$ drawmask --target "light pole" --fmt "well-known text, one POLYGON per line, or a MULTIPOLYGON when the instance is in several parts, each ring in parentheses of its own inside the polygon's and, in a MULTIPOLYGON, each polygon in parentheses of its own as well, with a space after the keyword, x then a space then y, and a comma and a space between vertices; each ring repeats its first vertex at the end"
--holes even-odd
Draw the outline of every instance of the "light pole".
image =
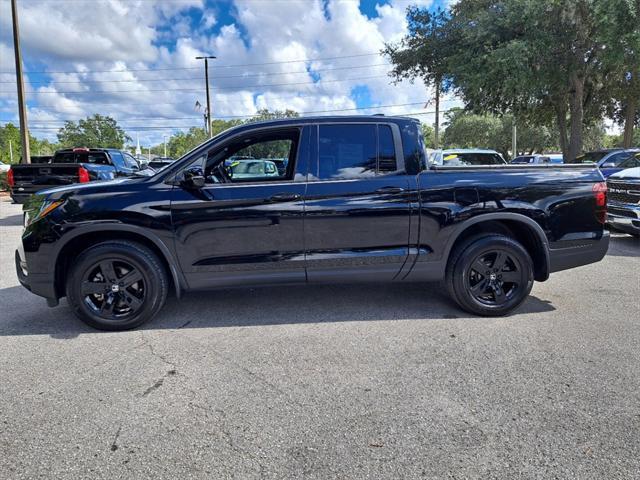
POLYGON ((212 56, 198 56, 195 58, 199 60, 204 59, 205 71, 206 95, 207 108, 206 112, 207 116, 207 128, 206 130, 210 137, 212 136, 211 122, 212 116, 211 117, 210 94, 209 84, 208 67, 208 59, 215 59, 218 57, 212 56))
POLYGON ((164 147, 164 156, 166 159, 167 155, 167 136, 165 135, 163 135, 164 147))

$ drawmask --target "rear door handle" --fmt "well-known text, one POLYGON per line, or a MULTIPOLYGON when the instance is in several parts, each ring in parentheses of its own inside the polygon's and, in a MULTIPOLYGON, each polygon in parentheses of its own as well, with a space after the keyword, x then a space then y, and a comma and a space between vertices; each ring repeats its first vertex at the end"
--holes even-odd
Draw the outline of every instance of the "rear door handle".
POLYGON ((302 197, 298 194, 294 194, 283 193, 279 194, 276 194, 270 197, 269 200, 275 202, 282 202, 299 200, 302 197))
POLYGON ((404 192, 405 189, 400 187, 392 187, 388 186, 390 187, 383 187, 376 190, 375 193, 382 194, 392 194, 404 192))

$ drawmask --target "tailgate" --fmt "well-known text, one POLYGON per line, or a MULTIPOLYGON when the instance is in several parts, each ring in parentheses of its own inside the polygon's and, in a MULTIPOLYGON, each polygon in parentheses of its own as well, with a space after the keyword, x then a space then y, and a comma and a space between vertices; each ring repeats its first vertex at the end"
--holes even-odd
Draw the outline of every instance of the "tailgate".
POLYGON ((78 172, 79 166, 76 164, 37 164, 33 165, 12 165, 15 187, 38 186, 48 186, 69 185, 78 181, 78 172))

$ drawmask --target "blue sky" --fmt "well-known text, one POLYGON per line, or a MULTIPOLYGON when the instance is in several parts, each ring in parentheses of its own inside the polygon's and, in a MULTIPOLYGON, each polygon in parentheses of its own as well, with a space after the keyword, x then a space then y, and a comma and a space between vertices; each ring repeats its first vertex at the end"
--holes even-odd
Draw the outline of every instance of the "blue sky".
MULTIPOLYGON (((416 2, 429 9, 445 5, 429 0, 100 0, 19 0, 22 43, 27 85, 30 127, 35 136, 52 138, 65 120, 74 120, 96 113, 111 115, 134 137, 139 135, 142 144, 158 143, 163 136, 194 126, 201 126, 205 101, 202 63, 194 57, 205 54, 217 55, 210 68, 214 118, 245 118, 260 109, 292 109, 305 114, 366 113, 415 114, 424 121, 433 122, 432 106, 425 106, 431 94, 421 82, 390 85, 387 60, 378 54, 385 42, 398 42, 406 32, 405 8, 416 2)), ((17 111, 9 1, 1 0, 0 9, 0 123, 17 122, 17 111)), ((446 99, 450 107, 459 103, 454 99, 446 99)))

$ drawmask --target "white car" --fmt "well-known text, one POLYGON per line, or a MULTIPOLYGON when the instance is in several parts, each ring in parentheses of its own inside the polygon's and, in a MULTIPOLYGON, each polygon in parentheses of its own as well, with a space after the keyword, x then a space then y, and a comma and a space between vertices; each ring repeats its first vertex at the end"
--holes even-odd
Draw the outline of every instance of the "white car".
POLYGON ((507 163, 501 155, 496 150, 480 149, 446 149, 444 150, 436 150, 432 152, 429 158, 429 163, 442 166, 459 166, 482 165, 503 165, 507 163))
POLYGON ((0 173, 3 173, 8 172, 9 168, 10 170, 10 165, 8 164, 6 164, 0 161, 0 173))

